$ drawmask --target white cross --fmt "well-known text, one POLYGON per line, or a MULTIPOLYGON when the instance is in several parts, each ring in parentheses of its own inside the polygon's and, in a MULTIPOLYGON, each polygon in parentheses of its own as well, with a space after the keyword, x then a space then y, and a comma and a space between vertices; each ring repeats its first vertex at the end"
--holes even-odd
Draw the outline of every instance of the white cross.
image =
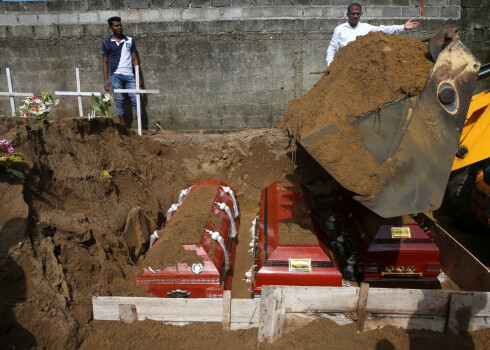
POLYGON ((9 68, 6 68, 6 72, 9 92, 0 92, 0 96, 8 96, 10 97, 10 101, 12 112, 12 116, 16 115, 15 114, 15 107, 14 96, 20 96, 29 97, 33 96, 33 93, 21 93, 13 92, 11 79, 10 70, 9 68))
POLYGON ((64 95, 69 96, 78 96, 78 98, 79 116, 82 117, 83 115, 82 100, 81 96, 90 96, 93 94, 96 96, 101 96, 101 92, 82 92, 81 89, 80 77, 79 72, 79 68, 76 68, 76 73, 77 91, 74 92, 70 91, 55 91, 55 95, 60 95, 60 96, 64 95))
POLYGON ((141 105, 140 96, 142 93, 149 94, 151 93, 158 94, 161 92, 158 90, 141 90, 140 88, 139 75, 139 65, 137 65, 136 67, 135 65, 136 81, 136 89, 114 89, 114 93, 134 93, 136 94, 137 106, 137 112, 138 130, 138 134, 142 136, 141 114, 141 105))

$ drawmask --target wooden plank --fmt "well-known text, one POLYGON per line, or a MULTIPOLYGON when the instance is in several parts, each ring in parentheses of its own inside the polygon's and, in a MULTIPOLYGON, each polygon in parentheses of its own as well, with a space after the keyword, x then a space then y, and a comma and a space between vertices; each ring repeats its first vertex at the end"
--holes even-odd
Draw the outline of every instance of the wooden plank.
POLYGON ((478 317, 482 316, 485 317, 490 317, 490 292, 459 292, 451 294, 462 294, 470 296, 471 300, 471 315, 478 317))
POLYGON ((472 308, 471 303, 472 299, 471 295, 465 294, 455 294, 457 293, 451 295, 451 297, 448 315, 447 322, 446 332, 450 334, 456 334, 463 333, 468 331, 471 316, 472 308))
MULTIPOLYGON (((6 68, 6 72, 8 84, 8 89, 11 94, 13 91, 12 83, 11 81, 10 68, 6 68)), ((11 105, 12 115, 13 117, 15 114, 15 105, 14 96, 10 95, 12 96, 9 97, 11 105)))
POLYGON ((284 319, 284 327, 283 334, 300 329, 319 317, 312 315, 307 315, 303 313, 286 313, 284 319))
POLYGON ((226 289, 223 293, 223 304, 222 317, 223 329, 226 330, 230 331, 231 315, 231 291, 226 289))
POLYGON ((259 320, 260 312, 260 299, 231 299, 231 323, 249 323, 258 324, 259 320))
POLYGON ((440 250, 440 262, 444 269, 451 279, 455 282, 463 289, 469 291, 490 291, 490 270, 463 246, 438 224, 433 223, 433 230, 432 234, 434 241, 440 250))
POLYGON ((471 331, 475 331, 477 330, 490 328, 490 318, 486 317, 472 317, 470 320, 469 327, 467 328, 471 331))
MULTIPOLYGON (((121 320, 126 321, 150 319, 178 325, 183 325, 192 322, 223 322, 228 324, 228 329, 246 329, 259 326, 259 341, 274 342, 285 332, 302 326, 317 317, 328 317, 338 323, 343 320, 350 321, 357 316, 362 320, 363 284, 360 289, 355 287, 348 288, 264 286, 262 300, 254 299, 232 299, 226 296, 222 299, 177 299, 126 297, 93 297, 94 320, 121 320), (349 308, 351 301, 338 302, 334 300, 345 297, 351 299, 357 296, 358 302, 353 313, 349 308), (288 312, 292 310, 300 310, 303 314, 298 316, 297 311, 288 312), (343 308, 350 311, 334 311, 343 308), (321 310, 312 315, 313 310, 321 310), (225 310, 229 304, 229 313, 225 310)), ((427 329, 437 331, 449 330, 453 332, 490 328, 490 292, 461 292, 370 288, 367 295, 365 313, 367 317, 364 323, 364 330, 391 325, 408 329, 427 329), (451 322, 446 321, 448 306, 451 322)))
POLYGON ((419 314, 446 314, 449 301, 450 291, 434 290, 408 289, 374 288, 370 288, 369 293, 369 297, 367 300, 366 311, 372 313, 384 313, 419 314))
POLYGON ((444 332, 446 321, 446 315, 411 315, 389 314, 372 314, 365 319, 364 328, 365 331, 384 327, 389 325, 405 329, 424 329, 441 332, 444 332))
POLYGON ((124 322, 127 323, 131 323, 137 320, 137 315, 136 306, 133 304, 120 304, 118 305, 119 315, 119 319, 124 322))
POLYGON ((155 298, 125 297, 93 297, 92 299, 94 320, 119 320, 119 305, 135 305, 139 320, 149 319, 168 322, 222 322, 222 315, 223 303, 222 299, 177 299, 155 298))
POLYGON ((328 287, 282 286, 284 302, 284 306, 287 312, 295 313, 296 312, 356 312, 359 295, 359 287, 328 287))
POLYGON ((141 89, 114 89, 114 92, 117 93, 127 93, 144 94, 159 94, 160 92, 160 90, 141 89))
POLYGON ((29 97, 33 96, 33 93, 29 93, 15 92, 0 92, 0 96, 4 96, 19 97, 29 97))
POLYGON ((263 286, 261 296, 260 312, 258 336, 258 341, 272 343, 282 336, 284 328, 284 323, 285 309, 282 298, 282 290, 281 286, 263 286))
POLYGON ((230 330, 236 330, 245 329, 256 328, 259 326, 258 322, 254 323, 245 322, 243 323, 238 323, 240 322, 234 323, 232 322, 230 325, 230 330))
POLYGON ((68 91, 55 91, 55 95, 66 96, 89 96, 89 97, 93 94, 96 96, 100 97, 102 93, 98 92, 86 92, 68 91))
POLYGON ((360 289, 358 302, 357 317, 357 331, 359 332, 363 332, 364 330, 364 323, 367 316, 366 307, 368 297, 369 289, 369 285, 370 284, 362 282, 361 285, 360 289))

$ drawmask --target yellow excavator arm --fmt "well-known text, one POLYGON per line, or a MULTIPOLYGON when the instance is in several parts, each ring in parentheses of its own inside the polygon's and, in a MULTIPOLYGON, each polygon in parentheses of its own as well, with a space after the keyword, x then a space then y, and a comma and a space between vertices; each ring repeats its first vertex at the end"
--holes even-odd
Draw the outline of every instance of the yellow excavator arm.
POLYGON ((485 159, 490 158, 490 89, 474 96, 471 101, 461 136, 456 156, 453 163, 452 171, 456 170, 475 163, 485 159))

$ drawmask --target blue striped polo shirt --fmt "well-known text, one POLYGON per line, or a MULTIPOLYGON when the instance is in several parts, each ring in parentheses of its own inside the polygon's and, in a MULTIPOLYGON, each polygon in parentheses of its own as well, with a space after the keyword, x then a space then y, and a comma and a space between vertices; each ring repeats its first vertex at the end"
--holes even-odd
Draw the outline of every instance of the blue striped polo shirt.
POLYGON ((116 74, 129 75, 133 75, 132 53, 137 51, 136 46, 132 38, 124 36, 119 43, 114 39, 110 36, 102 42, 102 57, 109 57, 110 71, 110 75, 116 74))

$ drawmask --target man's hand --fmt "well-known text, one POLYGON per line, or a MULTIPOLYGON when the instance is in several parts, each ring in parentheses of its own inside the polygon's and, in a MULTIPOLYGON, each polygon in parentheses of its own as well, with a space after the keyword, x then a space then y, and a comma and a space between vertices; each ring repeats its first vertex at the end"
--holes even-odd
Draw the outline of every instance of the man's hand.
POLYGON ((106 80, 105 85, 104 87, 106 91, 111 91, 111 85, 109 81, 107 81, 106 80))
POLYGON ((413 29, 419 26, 420 23, 418 22, 413 22, 411 17, 411 19, 407 21, 404 25, 404 29, 407 30, 413 29))

